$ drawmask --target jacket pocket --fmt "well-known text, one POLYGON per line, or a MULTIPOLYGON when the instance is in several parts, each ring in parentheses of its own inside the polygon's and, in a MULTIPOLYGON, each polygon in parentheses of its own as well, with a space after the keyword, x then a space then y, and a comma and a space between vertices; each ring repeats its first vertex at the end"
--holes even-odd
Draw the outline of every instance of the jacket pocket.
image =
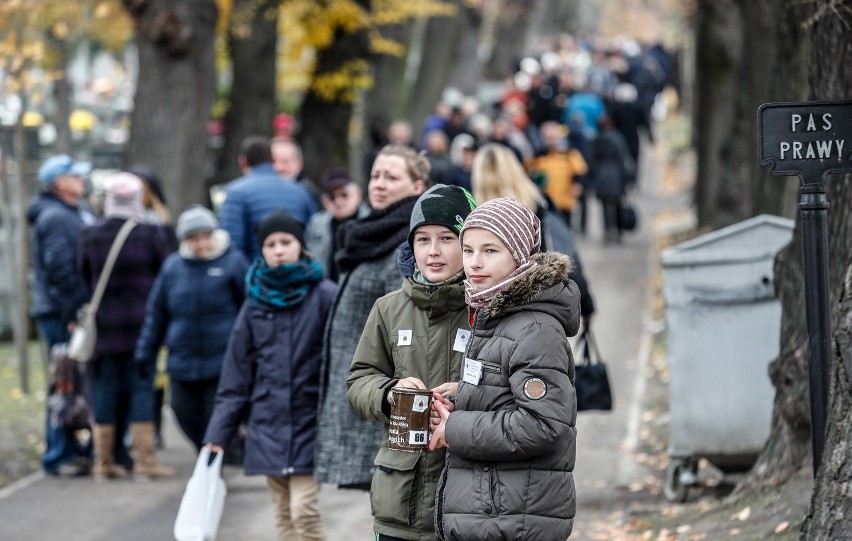
POLYGON ((418 462, 424 455, 417 453, 412 453, 397 451, 382 447, 379 451, 374 461, 376 468, 371 485, 370 498, 373 516, 378 520, 385 522, 398 523, 408 526, 412 524, 413 518, 418 505, 417 499, 414 495, 415 489, 415 479, 418 462))

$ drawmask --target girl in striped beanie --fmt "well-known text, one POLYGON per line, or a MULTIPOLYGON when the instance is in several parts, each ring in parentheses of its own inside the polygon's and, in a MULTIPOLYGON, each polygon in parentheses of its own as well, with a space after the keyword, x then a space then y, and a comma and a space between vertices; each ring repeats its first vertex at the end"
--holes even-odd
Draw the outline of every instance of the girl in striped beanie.
POLYGON ((460 234, 466 280, 466 300, 471 309, 472 333, 465 347, 461 379, 454 402, 433 392, 432 432, 429 449, 447 448, 446 462, 436 493, 436 538, 469 540, 524 539, 546 541, 563 541, 570 536, 576 505, 573 472, 576 453, 574 362, 566 336, 574 336, 580 326, 579 289, 568 277, 572 265, 568 256, 555 252, 539 253, 541 239, 539 219, 526 206, 511 198, 497 198, 484 203, 468 215, 460 234))
MULTIPOLYGON (((471 308, 478 309, 485 307, 494 299, 496 295, 505 289, 516 279, 536 266, 536 261, 531 257, 538 252, 541 245, 541 226, 539 218, 524 205, 512 198, 504 197, 488 201, 469 215, 460 234, 460 239, 464 247, 465 234, 472 231, 473 242, 484 242, 488 249, 484 252, 481 263, 471 260, 471 266, 469 270, 466 257, 466 301, 471 308)), ((469 248, 465 253, 472 252, 469 248)))

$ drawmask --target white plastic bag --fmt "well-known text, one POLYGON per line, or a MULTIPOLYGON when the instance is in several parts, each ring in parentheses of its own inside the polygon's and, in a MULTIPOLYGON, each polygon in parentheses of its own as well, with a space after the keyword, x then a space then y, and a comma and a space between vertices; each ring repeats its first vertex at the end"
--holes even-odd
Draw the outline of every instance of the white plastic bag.
POLYGON ((227 490, 225 483, 221 476, 223 453, 217 453, 212 463, 208 465, 211 452, 205 446, 200 452, 192 475, 187 484, 175 521, 173 533, 177 541, 211 541, 215 539, 222 513, 227 490))

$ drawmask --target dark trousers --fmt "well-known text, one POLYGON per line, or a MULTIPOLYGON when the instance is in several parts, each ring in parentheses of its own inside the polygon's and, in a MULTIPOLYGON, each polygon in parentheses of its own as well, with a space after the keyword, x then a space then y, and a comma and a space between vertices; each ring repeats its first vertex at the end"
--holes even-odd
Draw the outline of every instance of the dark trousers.
POLYGON ((618 197, 598 197, 603 207, 603 212, 605 239, 608 240, 618 240, 620 237, 620 231, 618 227, 618 209, 620 198, 618 197))
POLYGON ((581 233, 585 233, 587 228, 588 206, 589 206, 588 199, 587 190, 584 190, 581 195, 577 199, 579 207, 579 230, 581 233))
MULTIPOLYGON (((72 431, 52 427, 49 416, 46 411, 45 434, 46 448, 42 457, 42 465, 44 470, 49 473, 55 473, 63 465, 72 461, 78 457, 88 457, 91 453, 91 448, 80 444, 72 431)), ((48 355, 55 344, 67 342, 69 335, 67 327, 68 322, 59 317, 41 317, 36 320, 48 350, 48 355)))
POLYGON ((183 432, 196 447, 200 451, 204 443, 203 438, 212 413, 219 377, 195 381, 189 381, 171 380, 171 407, 174 412, 177 422, 183 432))

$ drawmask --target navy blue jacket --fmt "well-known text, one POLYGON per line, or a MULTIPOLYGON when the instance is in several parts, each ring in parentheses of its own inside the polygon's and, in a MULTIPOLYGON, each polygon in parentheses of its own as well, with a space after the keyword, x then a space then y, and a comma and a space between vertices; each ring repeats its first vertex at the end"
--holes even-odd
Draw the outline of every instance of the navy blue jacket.
POLYGON ((29 205, 26 218, 32 227, 31 252, 34 275, 31 314, 35 317, 61 317, 65 322, 75 320, 78 308, 90 298, 85 285, 77 270, 77 266, 80 232, 84 225, 81 213, 77 207, 67 204, 52 192, 47 191, 36 196, 29 205))
POLYGON ((244 304, 237 319, 228 346, 217 393, 214 411, 203 441, 225 446, 236 432, 244 411, 248 408, 248 430, 244 462, 245 474, 250 475, 287 476, 313 473, 313 467, 323 336, 326 321, 337 286, 327 278, 314 286, 303 302, 292 309, 275 312, 269 312, 244 304))
POLYGON ((183 257, 179 252, 169 255, 158 275, 148 298, 145 320, 136 348, 135 357, 137 361, 153 361, 164 341, 169 351, 167 370, 172 379, 183 381, 195 381, 219 377, 229 336, 244 298, 244 280, 249 265, 241 253, 228 247, 221 256, 212 260, 200 260, 183 257))

